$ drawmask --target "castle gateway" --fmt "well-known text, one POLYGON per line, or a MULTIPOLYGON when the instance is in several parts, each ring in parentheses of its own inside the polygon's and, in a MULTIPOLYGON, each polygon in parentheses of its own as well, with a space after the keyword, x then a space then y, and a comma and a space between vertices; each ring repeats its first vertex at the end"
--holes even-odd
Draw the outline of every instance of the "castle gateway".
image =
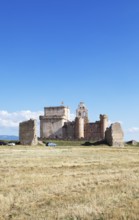
POLYGON ((88 115, 88 110, 83 102, 80 102, 76 111, 76 116, 74 121, 70 121, 70 112, 69 108, 64 106, 50 107, 45 107, 44 110, 44 116, 40 116, 40 138, 45 139, 43 138, 58 139, 68 139, 72 140, 77 139, 83 139, 97 141, 104 140, 105 138, 105 132, 108 126, 108 119, 107 115, 100 115, 100 120, 95 122, 89 122, 88 115))

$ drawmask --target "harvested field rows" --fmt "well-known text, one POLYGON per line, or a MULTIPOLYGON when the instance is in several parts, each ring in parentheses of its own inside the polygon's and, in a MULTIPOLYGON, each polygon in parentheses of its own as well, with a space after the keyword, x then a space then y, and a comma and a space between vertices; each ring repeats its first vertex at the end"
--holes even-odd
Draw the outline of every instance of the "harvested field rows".
POLYGON ((0 220, 12 219, 31 220, 47 219, 74 220, 79 219, 88 220, 97 219, 95 220, 104 219, 139 219, 139 148, 116 148, 90 147, 48 148, 38 147, 34 148, 28 147, 25 148, 20 146, 19 148, 15 147, 9 148, 4 147, 0 148, 0 220))

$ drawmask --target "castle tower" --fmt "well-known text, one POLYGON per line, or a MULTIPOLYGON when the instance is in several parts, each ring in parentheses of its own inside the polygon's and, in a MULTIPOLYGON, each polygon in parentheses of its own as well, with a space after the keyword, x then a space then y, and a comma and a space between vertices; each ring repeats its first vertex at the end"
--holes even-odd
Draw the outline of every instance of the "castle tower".
POLYGON ((108 116, 106 115, 100 115, 101 131, 101 138, 104 139, 105 137, 105 132, 108 126, 108 116))
POLYGON ((75 138, 79 139, 84 138, 84 119, 80 117, 81 118, 77 118, 76 116, 75 123, 75 138))
POLYGON ((63 137, 63 129, 64 123, 69 121, 69 119, 70 111, 68 107, 62 106, 58 106, 54 107, 45 107, 44 110, 44 116, 40 116, 40 136, 42 139, 45 138, 57 138, 62 139, 63 137))

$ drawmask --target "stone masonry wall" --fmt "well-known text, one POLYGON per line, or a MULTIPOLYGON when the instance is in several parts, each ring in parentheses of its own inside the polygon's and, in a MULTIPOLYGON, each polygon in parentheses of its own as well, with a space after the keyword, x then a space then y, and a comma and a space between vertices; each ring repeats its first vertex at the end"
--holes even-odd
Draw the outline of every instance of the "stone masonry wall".
POLYGON ((101 130, 101 125, 100 121, 98 121, 94 123, 89 123, 85 125, 85 139, 94 141, 98 141, 102 139, 101 130))
POLYGON ((107 143, 111 146, 115 146, 119 147, 124 146, 124 139, 123 141, 124 136, 120 123, 113 123, 115 124, 110 124, 112 125, 108 128, 107 129, 105 133, 105 138, 107 143))
POLYGON ((67 140, 65 139, 70 140, 74 140, 75 138, 75 122, 65 122, 64 126, 63 127, 63 139, 64 139, 67 140))
POLYGON ((40 136, 42 139, 47 138, 56 139, 54 138, 62 139, 64 138, 63 131, 63 127, 66 121, 67 123, 69 120, 70 111, 68 107, 60 106, 56 106, 58 107, 45 107, 44 110, 44 115, 42 116, 40 116, 40 136))
POLYGON ((37 137, 36 120, 30 119, 30 120, 23 122, 22 121, 19 125, 19 138, 21 145, 37 145, 38 142, 37 137))

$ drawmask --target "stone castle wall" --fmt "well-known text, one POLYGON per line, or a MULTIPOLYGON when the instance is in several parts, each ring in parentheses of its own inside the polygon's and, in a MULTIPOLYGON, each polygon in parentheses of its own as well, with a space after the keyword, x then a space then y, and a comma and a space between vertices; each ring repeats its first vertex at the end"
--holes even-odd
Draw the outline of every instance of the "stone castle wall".
POLYGON ((107 115, 100 115, 100 120, 93 123, 86 123, 85 126, 85 138, 88 140, 97 141, 104 140, 105 138, 105 133, 106 129, 108 126, 108 119, 107 115))
POLYGON ((74 140, 75 138, 75 122, 74 121, 72 122, 65 122, 64 126, 63 127, 63 139, 68 140, 74 140))
POLYGON ((19 139, 21 144, 24 145, 37 145, 38 142, 37 137, 37 131, 36 120, 34 120, 30 119, 30 120, 23 122, 22 121, 19 125, 19 139))
POLYGON ((124 136, 120 123, 113 123, 115 124, 110 124, 112 125, 108 128, 107 129, 105 133, 105 138, 107 143, 111 146, 115 146, 119 147, 124 146, 124 139, 123 141, 124 136))
POLYGON ((98 141, 102 139, 101 129, 101 125, 100 121, 98 121, 94 123, 87 123, 85 126, 85 139, 88 140, 98 141))

